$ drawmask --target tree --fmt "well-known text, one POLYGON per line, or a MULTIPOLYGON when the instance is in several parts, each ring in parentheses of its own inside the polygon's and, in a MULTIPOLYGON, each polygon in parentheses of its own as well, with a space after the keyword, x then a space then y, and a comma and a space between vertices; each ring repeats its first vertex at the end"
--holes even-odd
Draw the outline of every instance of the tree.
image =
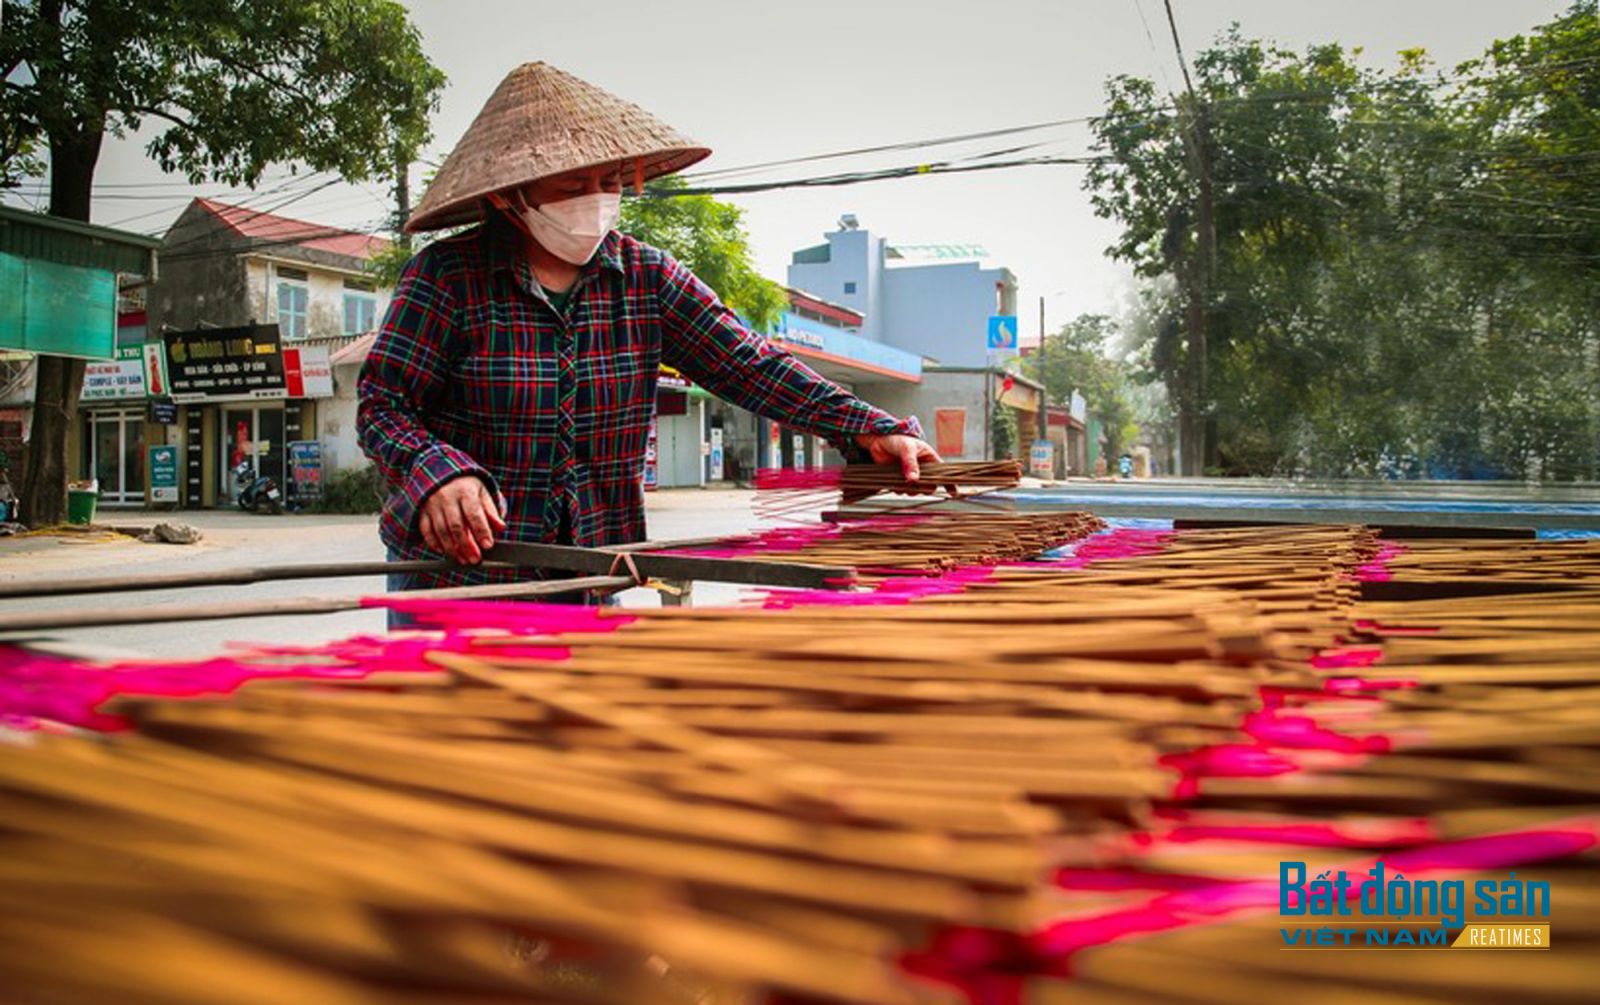
POLYGON ((1196 101, 1165 102, 1149 81, 1121 76, 1108 83, 1108 112, 1094 125, 1103 159, 1086 179, 1097 211, 1123 225, 1110 254, 1132 263, 1162 317, 1149 327, 1145 346, 1151 368, 1165 383, 1187 439, 1203 436, 1206 470, 1228 473, 1373 477, 1425 471, 1438 476, 1593 477, 1600 463, 1600 206, 1600 165, 1592 155, 1600 126, 1600 39, 1595 0, 1580 0, 1563 16, 1526 36, 1493 43, 1484 59, 1441 74, 1419 49, 1403 52, 1398 70, 1381 72, 1359 66, 1359 51, 1323 44, 1297 54, 1228 32, 1195 60, 1196 101), (1212 185, 1215 253, 1197 282, 1203 232, 1190 122, 1204 115, 1207 169, 1212 185), (1197 310, 1204 315, 1204 344, 1184 336, 1197 310))
POLYGON ((653 183, 654 194, 625 200, 618 229, 671 254, 704 281, 726 304, 741 314, 758 332, 770 329, 789 306, 783 286, 759 274, 754 266, 741 208, 705 195, 674 195, 672 190, 684 187, 682 180, 671 178, 653 183))
MULTIPOLYGON (((150 122, 164 126, 146 149, 165 171, 183 173, 194 184, 207 180, 253 186, 271 163, 287 162, 357 180, 388 175, 400 152, 412 155, 430 138, 428 120, 445 78, 428 60, 402 5, 391 0, 36 0, 10 4, 0 50, 0 178, 39 143, 48 151, 51 216, 88 221, 96 165, 105 135, 121 136, 150 122)), ((42 355, 38 361, 30 456, 22 498, 23 510, 35 524, 59 521, 65 515, 65 446, 83 380, 83 362, 42 355)))
POLYGON ((1082 394, 1090 411, 1099 416, 1107 437, 1107 454, 1117 456, 1139 433, 1130 395, 1131 369, 1125 362, 1107 357, 1116 327, 1107 315, 1082 314, 1057 332, 1046 337, 1039 350, 1023 360, 1025 373, 1044 384, 1047 404, 1068 404, 1074 389, 1082 394))

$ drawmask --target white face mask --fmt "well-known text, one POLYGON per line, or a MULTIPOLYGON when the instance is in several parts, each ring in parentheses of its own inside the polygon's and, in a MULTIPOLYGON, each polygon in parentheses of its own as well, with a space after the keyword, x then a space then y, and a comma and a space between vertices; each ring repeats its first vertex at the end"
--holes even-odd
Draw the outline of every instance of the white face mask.
POLYGON ((515 195, 509 209, 539 244, 562 260, 574 265, 583 265, 589 260, 620 217, 621 194, 612 192, 599 192, 546 203, 538 207, 529 206, 519 192, 515 195))

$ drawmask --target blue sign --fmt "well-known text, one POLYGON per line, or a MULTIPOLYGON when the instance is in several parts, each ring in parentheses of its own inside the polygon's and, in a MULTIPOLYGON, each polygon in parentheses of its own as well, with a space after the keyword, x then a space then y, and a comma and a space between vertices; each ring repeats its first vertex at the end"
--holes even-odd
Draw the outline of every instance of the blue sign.
POLYGON ((1014 350, 1018 348, 1018 318, 1013 315, 993 315, 988 318, 987 339, 987 348, 991 350, 1009 349, 1014 350))
POLYGON ((180 502, 178 476, 179 460, 178 447, 174 445, 155 445, 148 447, 148 469, 150 473, 151 501, 157 503, 175 503, 180 502))

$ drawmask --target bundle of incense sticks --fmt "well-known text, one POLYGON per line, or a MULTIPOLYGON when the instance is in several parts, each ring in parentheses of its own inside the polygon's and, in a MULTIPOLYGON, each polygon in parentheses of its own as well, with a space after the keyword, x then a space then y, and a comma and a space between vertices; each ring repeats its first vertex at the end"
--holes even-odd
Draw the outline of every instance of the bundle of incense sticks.
POLYGON ((1593 868, 1600 800, 1600 667, 1578 645, 1600 621, 1600 576, 1582 547, 1493 541, 1391 543, 1365 528, 1273 528, 1102 535, 1070 558, 877 579, 869 592, 775 595, 757 607, 636 611, 413 600, 406 608, 440 631, 309 648, 265 647, 226 666, 165 667, 171 694, 204 691, 190 675, 271 673, 226 699, 121 698, 109 707, 133 728, 107 737, 48 736, 0 754, 0 973, 37 1000, 202 1002, 697 1001, 1239 1002, 1279 993, 1318 999, 1588 1001, 1600 916, 1600 883, 1593 868), (1537 969, 1459 953, 1351 965, 1278 950, 1278 862, 1363 872, 1380 856, 1410 878, 1546 876, 1556 892, 1555 949, 1537 969), (1463 576, 1493 587, 1503 569, 1509 593, 1460 595, 1449 583, 1463 576), (1560 572, 1547 582, 1523 574, 1543 562, 1560 572), (1440 595, 1411 597, 1404 589, 1442 583, 1440 595), (317 681, 284 680, 299 665, 317 681))
POLYGON ((910 494, 929 495, 932 502, 965 492, 985 492, 1018 486, 1022 475, 1021 461, 1011 460, 931 463, 920 465, 919 481, 909 482, 899 466, 863 463, 806 471, 783 469, 762 469, 757 472, 754 512, 766 519, 812 519, 819 512, 840 504, 852 504, 880 494, 910 494))
POLYGON ((974 513, 893 516, 790 529, 767 530, 719 545, 686 550, 681 553, 850 566, 867 575, 930 572, 1025 559, 1080 540, 1105 528, 1105 523, 1092 515, 1080 513, 1044 514, 974 513))

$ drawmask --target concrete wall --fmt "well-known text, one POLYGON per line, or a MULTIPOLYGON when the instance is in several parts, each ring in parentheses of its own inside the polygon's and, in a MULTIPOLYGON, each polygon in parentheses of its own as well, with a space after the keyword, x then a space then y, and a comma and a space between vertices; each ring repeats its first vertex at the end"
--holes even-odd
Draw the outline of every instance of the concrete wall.
MULTIPOLYGON (((358 278, 348 272, 321 270, 314 264, 251 257, 243 261, 252 315, 267 323, 277 322, 277 270, 282 267, 298 269, 307 273, 308 303, 306 339, 336 338, 343 335, 345 280, 358 278)), ((373 326, 381 324, 391 293, 390 289, 377 289, 372 294, 376 302, 373 326)))
POLYGON ((362 451, 356 432, 357 398, 356 389, 361 366, 353 364, 333 367, 334 397, 317 401, 318 438, 322 443, 325 471, 361 469, 371 463, 362 451))
POLYGON ((967 261, 888 268, 883 276, 884 296, 878 310, 884 321, 884 341, 891 346, 930 357, 947 366, 985 366, 988 362, 986 343, 988 319, 1002 304, 996 293, 997 282, 1006 287, 1013 314, 1015 301, 1015 283, 1008 270, 980 268, 977 262, 967 261))
POLYGON ((234 252, 235 237, 219 220, 193 203, 169 229, 159 253, 159 278, 150 287, 147 294, 148 330, 152 335, 167 330, 192 330, 202 326, 231 327, 249 324, 261 318, 253 313, 245 267, 234 252))
POLYGON ((793 263, 788 267, 786 281, 789 286, 815 295, 826 301, 848 307, 864 314, 865 320, 859 333, 863 337, 883 342, 881 311, 877 310, 881 302, 884 273, 884 239, 876 237, 865 229, 835 231, 825 236, 830 248, 830 261, 823 263, 793 263), (855 282, 855 292, 845 293, 845 283, 855 282))
POLYGON ((953 456, 943 456, 946 461, 969 461, 989 459, 988 413, 993 403, 985 394, 985 383, 989 376, 980 372, 958 372, 952 373, 924 370, 922 384, 877 384, 872 387, 871 401, 901 418, 914 414, 922 424, 931 443, 935 435, 935 411, 945 408, 963 408, 966 414, 963 430, 963 453, 953 456))

